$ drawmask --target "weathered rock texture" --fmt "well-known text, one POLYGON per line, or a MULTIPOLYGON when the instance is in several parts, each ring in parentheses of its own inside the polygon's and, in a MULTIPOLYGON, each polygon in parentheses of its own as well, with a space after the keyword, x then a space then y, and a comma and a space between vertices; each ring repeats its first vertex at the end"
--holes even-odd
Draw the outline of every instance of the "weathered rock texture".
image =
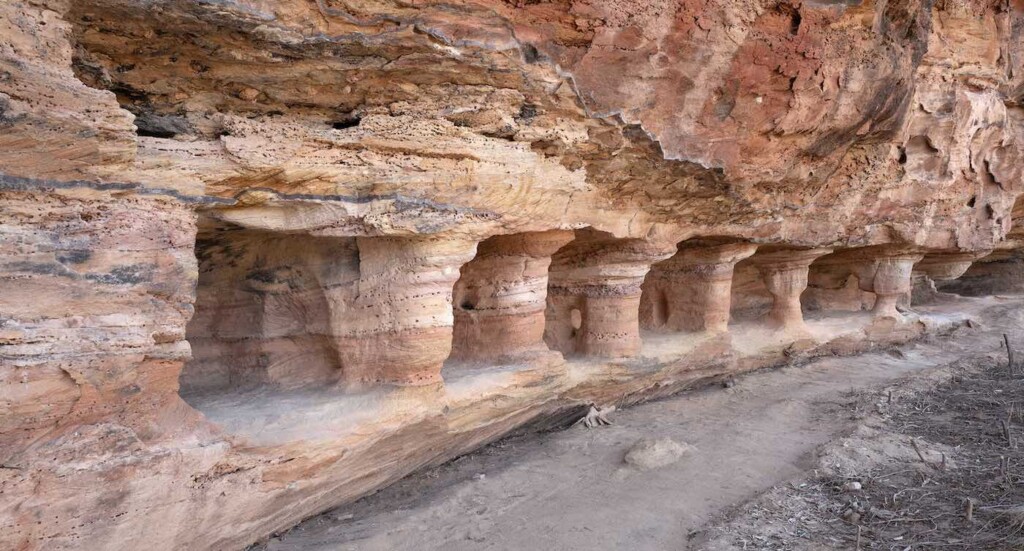
POLYGON ((677 331, 692 331, 727 332, 730 315, 735 264, 755 253, 757 246, 749 243, 735 243, 719 244, 696 240, 680 244, 678 252, 669 259, 656 265, 651 276, 645 279, 646 292, 641 311, 646 327, 653 328, 665 327, 677 331))
POLYGON ((807 354, 848 353, 922 334, 937 323, 912 313, 912 299, 944 291, 1020 291, 1024 98, 1024 5, 1020 0, 878 1, 717 0, 557 1, 152 0, 7 0, 0 7, 0 547, 19 549, 235 549, 422 467, 451 458, 529 422, 555 426, 595 404, 624 404, 807 354))
POLYGON ((462 267, 460 278, 455 287, 454 304, 455 313, 452 360, 497 362, 548 350, 544 343, 545 313, 551 255, 574 238, 573 232, 554 230, 553 231, 494 236, 480 243, 476 257, 462 267))

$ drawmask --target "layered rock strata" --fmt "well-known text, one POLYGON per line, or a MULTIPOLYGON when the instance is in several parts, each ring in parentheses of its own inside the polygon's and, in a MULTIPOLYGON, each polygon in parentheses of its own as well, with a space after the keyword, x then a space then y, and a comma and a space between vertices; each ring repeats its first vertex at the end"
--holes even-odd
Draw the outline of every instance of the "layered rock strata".
POLYGON ((767 317, 768 324, 780 332, 798 335, 807 333, 807 328, 804 322, 800 295, 807 289, 809 266, 818 258, 832 252, 831 249, 819 249, 801 250, 781 250, 762 253, 753 257, 752 261, 764 279, 765 287, 772 296, 772 305, 767 317))
POLYGON ((459 276, 459 268, 471 259, 477 244, 471 240, 407 237, 358 237, 360 279, 354 295, 336 287, 328 292, 331 335, 346 380, 358 383, 404 383, 419 384, 441 382, 441 366, 451 353, 453 328, 452 289, 459 276))
POLYGON ((678 252, 667 260, 656 265, 653 273, 645 281, 645 299, 641 313, 648 328, 666 328, 676 331, 705 331, 715 333, 727 332, 730 315, 731 295, 733 273, 736 263, 754 254, 758 246, 748 243, 735 243, 719 244, 691 241, 680 245, 678 252))
POLYGON ((476 258, 462 266, 460 278, 455 286, 455 312, 454 343, 450 357, 454 360, 495 362, 547 350, 544 341, 545 315, 548 290, 548 273, 552 255, 574 238, 573 232, 553 230, 546 232, 532 232, 491 237, 479 244, 476 258))
POLYGON ((423 466, 445 461, 523 426, 558 427, 591 404, 626 404, 808 354, 851 353, 940 330, 955 314, 931 317, 914 312, 923 282, 971 294, 1020 290, 1023 60, 1024 6, 1014 1, 801 2, 772 0, 685 2, 359 2, 344 0, 217 1, 13 0, 0 4, 0 495, 0 549, 237 549, 317 512, 365 494, 423 466))
POLYGON ((672 254, 673 244, 637 239, 623 239, 599 232, 577 232, 577 238, 557 252, 552 261, 546 317, 545 341, 551 348, 568 356, 577 355, 613 358, 635 356, 641 351, 639 312, 642 282, 653 264, 672 254))

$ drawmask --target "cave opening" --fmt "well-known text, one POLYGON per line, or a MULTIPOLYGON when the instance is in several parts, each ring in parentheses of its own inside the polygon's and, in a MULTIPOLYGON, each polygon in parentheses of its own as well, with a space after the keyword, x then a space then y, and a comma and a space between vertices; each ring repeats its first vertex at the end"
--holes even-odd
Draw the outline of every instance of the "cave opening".
POLYGON ((846 250, 840 250, 832 254, 824 256, 810 265, 808 278, 809 283, 804 295, 804 307, 807 314, 814 317, 824 316, 828 312, 863 312, 871 309, 875 301, 875 294, 861 289, 859 278, 848 264, 836 261, 841 258, 846 250))
MULTIPOLYGON (((817 259, 809 266, 807 297, 805 309, 816 319, 835 318, 837 313, 847 319, 869 310, 874 319, 901 319, 911 306, 914 284, 922 280, 921 273, 916 266, 922 261, 925 255, 906 247, 886 245, 839 249, 817 259)), ((941 262, 932 268, 938 268, 941 262)))
POLYGON ((652 262, 663 257, 663 252, 641 239, 616 237, 610 233, 588 228, 574 231, 575 237, 553 255, 548 290, 544 339, 550 348, 559 352, 565 357, 625 358, 639 355, 642 348, 639 319, 641 284, 652 262))
POLYGON ((731 291, 735 286, 735 264, 753 253, 755 246, 730 238, 704 237, 691 239, 678 244, 674 255, 652 265, 641 286, 640 319, 641 325, 648 333, 723 333, 727 331, 730 317, 731 291))
POLYGON ((643 283, 640 310, 640 319, 646 345, 665 350, 670 334, 678 345, 680 333, 697 337, 736 334, 753 337, 752 343, 763 337, 773 341, 806 337, 810 329, 804 318, 810 267, 815 260, 832 252, 829 248, 795 248, 776 245, 759 246, 733 238, 694 238, 680 243, 676 255, 653 265, 643 283))
POLYGON ((192 358, 185 366, 179 379, 182 396, 238 392, 260 388, 291 389, 321 386, 337 382, 342 375, 341 356, 331 335, 331 304, 354 292, 359 273, 359 257, 355 238, 324 238, 244 228, 201 217, 195 248, 199 269, 194 315, 186 327, 186 336, 192 348, 192 358))
POLYGON ((568 240, 567 232, 547 231, 493 236, 479 243, 475 257, 460 268, 460 276, 453 289, 453 325, 452 350, 447 364, 482 362, 493 363, 514 362, 530 355, 550 352, 544 341, 545 311, 548 294, 548 277, 552 254, 568 240))
POLYGON ((339 120, 335 121, 331 123, 331 127, 336 130, 342 130, 350 128, 358 127, 361 123, 361 117, 356 116, 352 116, 339 120))
POLYGON ((176 137, 177 133, 173 131, 161 130, 156 130, 137 125, 136 128, 136 135, 140 137, 149 137, 165 139, 172 139, 176 137))

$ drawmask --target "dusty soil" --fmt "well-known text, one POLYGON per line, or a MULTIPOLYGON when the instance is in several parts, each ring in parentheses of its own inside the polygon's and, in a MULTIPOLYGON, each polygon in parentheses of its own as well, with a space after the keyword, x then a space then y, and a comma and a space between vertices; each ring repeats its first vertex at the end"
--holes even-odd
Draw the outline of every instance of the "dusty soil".
MULTIPOLYGON (((403 481, 369 497, 311 519, 257 547, 267 551, 297 550, 626 549, 793 549, 854 548, 859 524, 862 549, 1011 549, 1020 540, 1018 518, 1007 508, 1024 502, 1014 468, 1022 457, 996 423, 1007 417, 1009 405, 1024 399, 1024 373, 1009 377, 1001 344, 1004 331, 1024 349, 1024 299, 996 297, 981 299, 946 299, 948 303, 921 310, 970 312, 974 323, 900 348, 851 357, 818 358, 803 365, 749 374, 730 385, 704 389, 612 413, 613 426, 516 436, 403 481), (665 437, 695 447, 676 462, 647 472, 624 464, 623 456, 639 439, 665 437), (976 499, 972 523, 964 520, 964 498, 976 499), (862 490, 842 491, 844 483, 860 481, 862 490), (927 463, 922 462, 909 441, 915 438, 927 463)), ((1023 420, 1019 404, 1009 422, 1015 447, 1023 420)))
POLYGON ((1019 445, 1024 426, 1024 375, 1018 354, 1011 368, 1009 357, 968 358, 914 380, 902 381, 885 389, 853 392, 848 406, 837 408, 836 416, 847 415, 857 423, 850 435, 822 447, 818 464, 810 477, 771 489, 760 498, 735 509, 701 535, 706 549, 872 549, 895 550, 923 549, 1024 550, 1024 452, 1019 445))

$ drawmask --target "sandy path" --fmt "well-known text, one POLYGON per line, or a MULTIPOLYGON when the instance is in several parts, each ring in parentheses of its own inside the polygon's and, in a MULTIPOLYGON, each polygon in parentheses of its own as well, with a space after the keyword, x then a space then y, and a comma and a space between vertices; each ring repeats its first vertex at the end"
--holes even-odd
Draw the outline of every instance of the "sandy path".
MULTIPOLYGON (((563 432, 512 438, 439 468, 405 480, 373 496, 309 520, 266 544, 266 550, 577 550, 616 549, 644 550, 687 549, 688 534, 732 506, 750 499, 774 485, 801 475, 812 463, 816 449, 850 427, 850 419, 835 414, 847 391, 872 387, 973 354, 990 353, 998 344, 999 330, 993 316, 1011 305, 1005 299, 959 301, 954 310, 989 308, 992 312, 975 314, 989 329, 961 330, 956 338, 939 337, 900 348, 903 354, 881 352, 854 357, 817 359, 803 366, 765 371, 742 377, 733 388, 709 388, 614 413, 615 426, 590 430, 577 427, 563 432), (697 449, 677 464, 643 473, 624 466, 621 458, 638 438, 666 436, 695 445, 697 449)), ((1012 307, 1019 310, 1020 302, 1014 298, 1012 307)))

